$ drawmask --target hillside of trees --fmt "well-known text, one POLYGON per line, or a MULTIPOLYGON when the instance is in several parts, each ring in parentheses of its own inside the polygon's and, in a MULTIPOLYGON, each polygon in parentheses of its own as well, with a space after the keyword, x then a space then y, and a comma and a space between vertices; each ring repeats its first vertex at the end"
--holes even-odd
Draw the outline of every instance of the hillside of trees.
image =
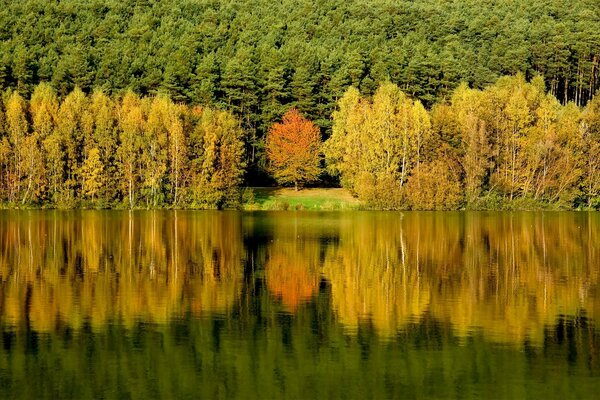
POLYGON ((159 207, 229 207, 240 203, 240 185, 272 185, 275 175, 267 147, 269 131, 293 108, 318 127, 324 143, 321 182, 340 182, 370 207, 426 209, 471 207, 496 208, 508 200, 561 205, 565 207, 599 207, 599 106, 593 95, 600 87, 600 3, 594 0, 558 1, 467 0, 363 1, 240 1, 62 0, 2 1, 0 35, 0 201, 14 205, 159 207))
POLYGON ((50 82, 62 98, 77 86, 87 94, 97 87, 111 94, 129 89, 142 96, 163 92, 180 103, 228 106, 241 120, 251 134, 254 151, 251 155, 253 164, 264 154, 262 137, 291 105, 329 133, 330 117, 337 100, 351 84, 365 95, 372 95, 381 82, 390 81, 428 107, 448 96, 462 81, 480 90, 503 76, 521 72, 529 79, 538 74, 544 76, 547 89, 564 104, 570 100, 583 106, 599 87, 600 25, 600 4, 595 0, 543 0, 525 1, 503 0, 353 0, 295 1, 178 0, 174 1, 146 0, 26 0, 22 1, 2 1, 0 12, 0 87, 17 89, 22 96, 29 96, 39 82, 50 82))

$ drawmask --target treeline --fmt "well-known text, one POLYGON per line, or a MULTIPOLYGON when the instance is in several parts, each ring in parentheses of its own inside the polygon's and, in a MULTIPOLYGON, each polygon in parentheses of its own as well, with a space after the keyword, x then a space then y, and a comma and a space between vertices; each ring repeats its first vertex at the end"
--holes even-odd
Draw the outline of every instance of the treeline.
MULTIPOLYGON (((522 75, 502 78, 482 91, 462 85, 453 92, 448 102, 437 103, 429 110, 391 83, 382 84, 371 98, 352 87, 342 96, 332 117, 332 135, 321 145, 318 129, 292 109, 283 122, 274 124, 267 138, 270 172, 277 180, 298 185, 317 179, 337 179, 370 209, 482 209, 558 207, 567 208, 600 208, 600 97, 596 97, 583 109, 571 102, 564 106, 546 90, 540 76, 528 83, 522 75)), ((206 107, 181 105, 162 95, 140 97, 132 92, 112 97, 99 90, 87 95, 77 88, 61 100, 50 85, 38 84, 28 102, 16 91, 5 92, 0 103, 0 201, 11 206, 31 205, 70 208, 79 206, 144 208, 169 207, 212 208, 237 207, 242 203, 242 186, 248 185, 247 173, 252 151, 253 136, 242 128, 242 122, 228 111, 206 107)))
POLYGON ((48 84, 40 84, 35 89, 29 102, 15 90, 4 93, 0 115, 0 199, 14 206, 28 204, 57 206, 67 208, 83 205, 103 206, 154 207, 161 206, 211 208, 234 206, 239 202, 238 190, 245 170, 244 147, 247 141, 238 120, 229 112, 205 107, 189 107, 175 103, 165 96, 140 97, 131 92, 112 98, 100 91, 94 91, 89 97, 77 88, 60 101, 55 92, 48 84))
POLYGON ((481 90, 504 75, 525 74, 529 79, 537 74, 544 75, 546 88, 565 105, 569 100, 583 106, 599 87, 600 25, 600 3, 595 0, 556 1, 552 0, 517 1, 509 0, 323 0, 286 0, 276 3, 266 0, 187 0, 169 1, 147 0, 28 0, 24 1, 3 1, 0 13, 0 87, 17 89, 22 96, 29 97, 39 82, 51 82, 62 98, 78 86, 87 94, 100 87, 110 95, 127 89, 144 96, 165 92, 174 100, 190 104, 226 105, 239 117, 253 138, 255 160, 262 155, 260 139, 289 106, 293 106, 329 133, 331 113, 337 100, 350 85, 355 86, 366 96, 372 95, 380 82, 391 81, 427 106, 448 97, 461 81, 481 90))
POLYGON ((409 98, 394 84, 383 84, 371 99, 361 95, 357 89, 351 87, 338 102, 338 109, 333 115, 333 133, 323 147, 330 173, 339 176, 343 185, 372 207, 383 209, 532 208, 551 204, 566 207, 600 207, 600 97, 596 96, 583 110, 572 102, 563 107, 554 96, 545 92, 543 79, 536 77, 529 84, 522 75, 500 78, 496 84, 483 90, 471 89, 464 84, 454 91, 449 102, 437 104, 428 112, 420 101, 409 98))

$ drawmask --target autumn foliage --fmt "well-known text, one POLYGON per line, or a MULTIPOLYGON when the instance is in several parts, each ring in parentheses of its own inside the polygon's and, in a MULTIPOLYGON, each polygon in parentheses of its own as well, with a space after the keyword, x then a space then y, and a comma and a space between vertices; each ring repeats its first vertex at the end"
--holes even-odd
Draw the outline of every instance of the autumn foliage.
POLYGON ((280 246, 270 256, 265 267, 266 271, 267 285, 268 289, 276 298, 280 299, 282 303, 288 311, 296 311, 302 302, 307 302, 317 295, 319 287, 318 263, 311 262, 316 258, 310 256, 314 255, 314 248, 307 251, 298 251, 298 249, 290 248, 286 249, 280 246), (309 251, 313 250, 312 255, 309 251))
POLYGON ((110 96, 99 90, 87 95, 77 88, 61 100, 50 84, 37 85, 31 99, 26 100, 16 91, 8 91, 0 101, 0 202, 16 206, 20 204, 48 205, 60 208, 85 207, 169 207, 213 208, 236 207, 239 201, 239 190, 246 164, 244 149, 246 138, 240 123, 230 112, 206 107, 195 109, 175 102, 165 95, 141 97, 130 91, 120 95, 110 96))
POLYGON ((266 171, 280 184, 298 187, 318 180, 323 156, 329 176, 334 178, 366 207, 376 209, 461 209, 600 208, 600 96, 595 97, 583 108, 571 103, 564 105, 547 92, 541 76, 528 81, 521 75, 501 78, 486 89, 474 89, 465 84, 458 87, 447 100, 429 108, 393 83, 384 83, 370 96, 351 86, 339 100, 329 127, 322 119, 317 126, 295 109, 288 110, 281 122, 272 125, 266 138, 258 136, 230 111, 204 106, 193 107, 176 102, 165 95, 141 96, 131 91, 109 95, 98 89, 88 94, 77 88, 63 97, 48 83, 39 84, 28 99, 12 89, 0 96, 0 205, 8 207, 43 206, 62 208, 84 207, 173 208, 232 208, 240 205, 242 185, 257 184, 256 177, 266 171), (263 171, 254 170, 258 159, 269 161, 263 171), (321 133, 328 139, 322 144, 321 133))
POLYGON ((364 96, 355 88, 349 88, 338 103, 338 109, 333 115, 332 134, 323 145, 329 173, 339 177, 341 185, 348 189, 368 206, 375 209, 476 209, 558 207, 579 207, 598 208, 600 204, 600 159, 598 155, 600 139, 600 97, 596 96, 583 110, 573 103, 562 105, 545 90, 542 78, 536 77, 529 82, 521 75, 500 78, 495 84, 483 90, 471 89, 465 84, 456 89, 448 103, 437 104, 429 111, 417 100, 413 100, 392 82, 381 85, 372 97, 364 96))
POLYGON ((303 117, 297 109, 290 109, 283 117, 282 123, 275 123, 269 131, 267 139, 267 156, 270 163, 270 171, 279 184, 294 184, 297 190, 299 185, 316 180, 320 173, 320 150, 321 142, 319 128, 309 120, 303 117))

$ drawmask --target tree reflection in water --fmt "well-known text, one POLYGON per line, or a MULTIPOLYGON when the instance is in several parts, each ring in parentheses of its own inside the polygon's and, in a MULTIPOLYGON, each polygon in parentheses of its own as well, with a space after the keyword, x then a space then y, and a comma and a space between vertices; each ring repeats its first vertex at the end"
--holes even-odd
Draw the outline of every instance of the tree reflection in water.
POLYGON ((596 322, 599 308, 600 216, 593 213, 257 213, 168 211, 128 212, 102 211, 27 211, 0 213, 0 393, 12 397, 177 397, 195 395, 214 397, 425 397, 587 396, 595 392, 600 368, 596 322))

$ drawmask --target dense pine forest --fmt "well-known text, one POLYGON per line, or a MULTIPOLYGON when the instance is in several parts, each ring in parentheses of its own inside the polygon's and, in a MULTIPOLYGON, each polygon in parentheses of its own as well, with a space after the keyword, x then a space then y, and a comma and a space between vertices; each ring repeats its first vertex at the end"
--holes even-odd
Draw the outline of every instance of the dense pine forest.
POLYGON ((469 0, 361 1, 177 1, 125 0, 117 1, 3 1, 0 13, 0 87, 4 90, 0 107, 0 200, 11 205, 159 207, 234 207, 241 202, 241 185, 271 184, 278 175, 266 150, 272 128, 292 108, 318 127, 322 139, 321 175, 313 182, 339 182, 371 207, 396 209, 497 208, 510 203, 517 207, 550 204, 566 207, 600 207, 600 103, 593 96, 600 86, 600 3, 594 0, 560 1, 469 0))

